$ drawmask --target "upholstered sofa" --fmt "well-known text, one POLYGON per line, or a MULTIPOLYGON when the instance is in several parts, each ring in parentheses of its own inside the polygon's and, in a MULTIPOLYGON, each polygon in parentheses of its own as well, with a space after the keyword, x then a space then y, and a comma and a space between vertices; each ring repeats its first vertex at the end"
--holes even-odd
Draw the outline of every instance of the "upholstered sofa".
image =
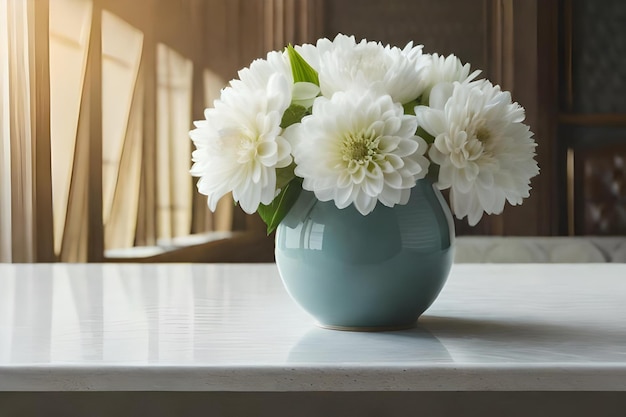
POLYGON ((626 262, 626 237, 503 237, 483 236, 479 237, 461 236, 456 238, 455 262, 460 263, 585 263, 608 262, 626 262))

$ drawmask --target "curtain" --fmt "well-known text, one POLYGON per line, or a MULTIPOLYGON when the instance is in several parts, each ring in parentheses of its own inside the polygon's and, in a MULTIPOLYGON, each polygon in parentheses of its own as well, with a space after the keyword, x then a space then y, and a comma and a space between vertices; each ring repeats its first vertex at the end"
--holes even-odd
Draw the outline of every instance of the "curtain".
POLYGON ((49 79, 47 71, 48 52, 46 36, 42 37, 42 29, 47 30, 47 20, 48 6, 46 1, 24 0, 0 0, 0 262, 31 262, 37 260, 49 261, 54 259, 52 248, 50 167, 49 128, 49 103, 46 92, 49 88, 49 79))
POLYGON ((0 262, 64 261, 69 262, 101 262, 109 256, 132 256, 148 248, 163 250, 198 239, 178 239, 185 236, 261 227, 234 207, 227 195, 213 214, 208 211, 205 197, 196 192, 190 173, 192 144, 188 136, 192 120, 198 120, 236 71, 271 49, 282 48, 287 42, 300 43, 311 40, 319 26, 319 0, 214 0, 198 1, 142 0, 142 7, 119 0, 0 0, 0 262))

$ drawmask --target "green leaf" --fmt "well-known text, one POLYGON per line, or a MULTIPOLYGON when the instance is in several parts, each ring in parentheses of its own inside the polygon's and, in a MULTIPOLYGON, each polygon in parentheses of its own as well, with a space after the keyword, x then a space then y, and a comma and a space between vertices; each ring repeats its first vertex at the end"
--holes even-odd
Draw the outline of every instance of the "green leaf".
POLYGON ((415 115, 415 105, 416 107, 419 103, 420 105, 419 98, 404 104, 403 103, 404 113, 404 114, 409 115, 415 115))
POLYGON ((271 234, 277 227, 287 214, 299 196, 302 190, 302 180, 299 178, 295 178, 285 186, 271 204, 267 205, 259 204, 258 213, 267 226, 267 235, 271 234))
POLYGON ((440 166, 432 162, 429 166, 427 174, 425 178, 429 180, 433 184, 437 182, 438 180, 440 170, 440 166))
POLYGON ((435 140, 436 139, 420 126, 419 126, 417 130, 416 135, 422 137, 426 142, 429 145, 433 144, 435 140))
POLYGON ((307 61, 299 54, 291 44, 287 45, 287 50, 291 66, 293 76, 294 80, 294 83, 301 82, 307 82, 312 83, 319 86, 319 79, 317 71, 309 65, 307 61))
POLYGON ((276 169, 276 188, 281 190, 296 177, 294 172, 296 165, 293 161, 289 166, 282 168, 276 169))
POLYGON ((284 129, 296 123, 299 123, 302 119, 307 113, 307 109, 301 105, 295 104, 291 104, 285 111, 282 118, 281 122, 280 127, 284 129))

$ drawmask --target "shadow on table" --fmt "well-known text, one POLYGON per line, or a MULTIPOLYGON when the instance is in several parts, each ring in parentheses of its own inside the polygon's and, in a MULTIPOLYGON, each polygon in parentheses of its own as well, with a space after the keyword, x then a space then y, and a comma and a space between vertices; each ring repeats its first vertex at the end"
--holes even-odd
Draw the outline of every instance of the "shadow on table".
POLYGON ((288 355, 288 362, 293 363, 400 363, 404 362, 423 363, 450 363, 461 358, 472 361, 485 362, 518 360, 522 358, 539 362, 554 361, 575 361, 582 358, 603 362, 621 359, 624 353, 616 353, 615 346, 623 347, 623 332, 600 326, 580 328, 579 323, 559 324, 534 320, 523 321, 492 318, 473 318, 432 316, 426 315, 420 318, 415 328, 401 331, 385 332, 354 332, 312 328, 292 346, 288 355))
POLYGON ((473 318, 434 316, 425 315, 419 319, 418 326, 436 337, 459 337, 493 339, 505 339, 510 342, 516 340, 562 340, 564 335, 570 341, 590 340, 594 339, 603 340, 610 339, 614 332, 601 327, 580 327, 580 323, 562 324, 556 324, 548 322, 549 316, 545 322, 534 320, 527 321, 493 318, 473 318))

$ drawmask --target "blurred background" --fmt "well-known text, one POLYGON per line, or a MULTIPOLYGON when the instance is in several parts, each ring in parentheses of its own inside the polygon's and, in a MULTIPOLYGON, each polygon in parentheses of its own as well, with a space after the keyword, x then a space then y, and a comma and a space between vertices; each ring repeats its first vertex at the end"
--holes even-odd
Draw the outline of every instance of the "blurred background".
POLYGON ((265 235, 264 224, 255 216, 245 215, 226 197, 214 214, 209 212, 189 173, 192 145, 187 133, 238 70, 272 50, 342 33, 401 46, 412 40, 427 52, 453 53, 508 91, 526 109, 527 121, 535 133, 541 175, 533 179, 531 197, 521 207, 507 207, 501 216, 485 216, 476 228, 457 221, 457 235, 506 236, 626 236, 626 3, 621 0, 469 0, 134 0, 0 0, 0 262, 205 261, 271 261, 274 237, 265 235))

